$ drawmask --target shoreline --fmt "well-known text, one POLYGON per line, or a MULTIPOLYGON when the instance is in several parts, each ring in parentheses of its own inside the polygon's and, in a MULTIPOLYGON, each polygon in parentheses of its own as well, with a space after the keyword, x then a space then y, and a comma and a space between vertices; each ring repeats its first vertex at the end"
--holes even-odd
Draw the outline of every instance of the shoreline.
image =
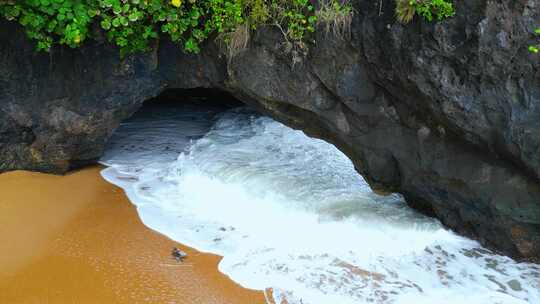
POLYGON ((143 225, 136 209, 127 198, 122 189, 108 183, 100 175, 101 167, 94 166, 63 176, 56 176, 31 172, 17 171, 0 174, 0 240, 0 303, 206 303, 266 303, 263 292, 243 288, 218 271, 219 256, 200 252, 176 242, 143 225), (177 263, 170 253, 175 246, 189 254, 184 263, 177 263))

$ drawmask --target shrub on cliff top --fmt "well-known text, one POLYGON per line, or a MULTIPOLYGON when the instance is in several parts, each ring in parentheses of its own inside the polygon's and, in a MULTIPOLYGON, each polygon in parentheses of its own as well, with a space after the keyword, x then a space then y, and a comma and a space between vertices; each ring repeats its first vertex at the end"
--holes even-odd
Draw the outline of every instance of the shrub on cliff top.
MULTIPOLYGON (((19 22, 25 29, 28 36, 37 42, 37 49, 47 51, 55 44, 62 44, 71 47, 77 47, 93 35, 92 24, 97 24, 104 30, 108 39, 119 47, 122 56, 133 53, 148 50, 153 39, 157 39, 160 33, 166 34, 174 41, 180 43, 187 52, 199 52, 200 44, 212 35, 234 33, 238 27, 247 26, 252 29, 263 24, 275 24, 282 28, 287 39, 301 41, 310 33, 314 31, 317 20, 317 12, 308 0, 134 0, 0 0, 0 15, 7 19, 19 22)), ((340 14, 352 11, 345 2, 337 0, 328 0, 329 5, 326 9, 334 9, 340 14)))
POLYGON ((452 2, 445 0, 396 0, 396 15, 398 20, 403 23, 409 23, 413 19, 415 15, 419 15, 430 22, 435 19, 439 21, 455 15, 455 11, 452 2))
POLYGON ((331 32, 335 35, 341 37, 350 37, 351 32, 351 28, 352 18, 353 14, 352 7, 346 5, 342 5, 338 2, 329 0, 321 0, 319 9, 316 13, 317 20, 324 25, 327 33, 331 32))

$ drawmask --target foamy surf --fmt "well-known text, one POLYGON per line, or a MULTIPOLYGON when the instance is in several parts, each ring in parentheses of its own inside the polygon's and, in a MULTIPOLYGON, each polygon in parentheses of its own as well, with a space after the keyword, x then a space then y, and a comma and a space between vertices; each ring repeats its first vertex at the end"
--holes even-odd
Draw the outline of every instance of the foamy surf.
MULTIPOLYGON (((509 258, 491 253, 476 242, 456 235, 442 227, 438 221, 421 215, 408 208, 399 195, 382 197, 373 193, 348 159, 332 145, 306 136, 266 117, 261 117, 245 109, 235 109, 222 114, 207 133, 213 115, 199 113, 198 127, 170 129, 170 125, 156 120, 135 120, 122 130, 102 161, 109 166, 102 174, 109 181, 123 188, 132 202, 137 206, 140 217, 147 226, 191 247, 223 256, 219 269, 244 287, 256 289, 273 288, 274 301, 279 304, 284 298, 290 303, 394 303, 481 304, 540 303, 540 266, 516 262, 509 258), (174 143, 177 154, 163 153, 163 145, 155 143, 174 143), (142 139, 135 145, 130 145, 131 137, 142 139)), ((190 123, 177 116, 180 127, 190 123)))

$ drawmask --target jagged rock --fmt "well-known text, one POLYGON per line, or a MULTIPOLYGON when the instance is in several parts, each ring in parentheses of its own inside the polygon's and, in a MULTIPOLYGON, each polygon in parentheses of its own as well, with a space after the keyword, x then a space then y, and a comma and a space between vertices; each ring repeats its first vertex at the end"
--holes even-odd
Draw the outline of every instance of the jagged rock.
POLYGON ((174 247, 171 252, 171 256, 178 262, 182 262, 187 258, 188 254, 181 250, 176 247, 174 247))

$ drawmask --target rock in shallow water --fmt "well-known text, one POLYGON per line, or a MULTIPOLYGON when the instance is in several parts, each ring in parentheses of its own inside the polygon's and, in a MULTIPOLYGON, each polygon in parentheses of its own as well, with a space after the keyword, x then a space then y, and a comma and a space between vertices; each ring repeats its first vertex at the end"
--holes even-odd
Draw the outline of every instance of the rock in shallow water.
POLYGON ((78 50, 54 49, 50 55, 34 53, 32 44, 16 25, 1 20, 0 30, 0 171, 26 169, 60 173, 94 161, 102 154, 104 144, 119 123, 138 109, 143 101, 156 95, 165 88, 207 87, 224 89, 276 119, 334 144, 348 156, 374 189, 402 192, 411 206, 438 217, 445 224, 458 232, 478 239, 484 244, 518 258, 540 258, 540 156, 537 152, 540 142, 540 57, 529 54, 526 47, 533 39, 532 32, 540 19, 540 4, 535 0, 494 2, 476 0, 456 3, 457 17, 432 25, 418 20, 406 27, 394 21, 393 1, 384 1, 382 15, 371 1, 359 1, 353 23, 351 41, 336 39, 319 31, 307 57, 301 62, 293 62, 280 46, 283 38, 278 30, 266 28, 255 33, 249 47, 231 60, 226 60, 215 45, 208 45, 200 55, 184 55, 172 44, 163 39, 156 51, 120 61, 116 50, 105 44, 90 43, 78 50))

